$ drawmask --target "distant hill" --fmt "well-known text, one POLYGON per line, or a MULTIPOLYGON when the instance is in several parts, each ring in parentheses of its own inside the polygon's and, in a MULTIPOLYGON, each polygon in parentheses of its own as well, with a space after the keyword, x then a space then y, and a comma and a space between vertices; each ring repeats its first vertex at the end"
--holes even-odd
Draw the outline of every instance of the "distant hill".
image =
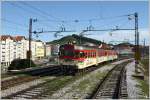
POLYGON ((79 36, 74 34, 72 35, 71 35, 63 37, 60 39, 49 42, 46 43, 49 44, 58 44, 62 45, 63 44, 68 44, 66 43, 75 41, 77 43, 75 44, 80 44, 80 41, 82 45, 83 44, 91 43, 95 45, 101 45, 99 44, 104 43, 105 45, 105 43, 98 40, 93 39, 81 36, 79 36))

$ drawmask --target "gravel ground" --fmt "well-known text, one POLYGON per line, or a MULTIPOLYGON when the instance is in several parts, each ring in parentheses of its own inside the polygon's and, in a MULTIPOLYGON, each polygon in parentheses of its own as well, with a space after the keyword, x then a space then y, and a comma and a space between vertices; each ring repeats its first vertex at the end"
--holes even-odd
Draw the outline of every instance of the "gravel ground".
POLYGON ((37 85, 41 83, 46 82, 46 80, 50 79, 54 79, 56 77, 45 77, 45 78, 34 80, 23 84, 12 87, 5 90, 1 90, 1 97, 3 97, 13 94, 11 93, 15 93, 22 90, 23 90, 32 86, 37 85))
POLYGON ((127 60, 121 60, 123 61, 118 61, 111 64, 106 65, 100 68, 99 69, 92 72, 91 73, 84 76, 78 80, 77 80, 74 82, 70 84, 69 84, 63 88, 57 91, 53 94, 51 94, 53 95, 46 98, 57 99, 64 99, 79 98, 84 99, 82 98, 87 98, 92 92, 92 91, 96 85, 97 84, 99 83, 105 74, 115 66, 115 65, 123 62, 127 60))
POLYGON ((138 85, 138 82, 131 76, 135 74, 135 62, 131 62, 133 63, 130 63, 126 66, 127 70, 127 74, 126 72, 127 78, 126 76, 127 82, 127 86, 128 98, 131 99, 137 99, 141 97, 140 93, 141 95, 140 89, 135 86, 138 85))

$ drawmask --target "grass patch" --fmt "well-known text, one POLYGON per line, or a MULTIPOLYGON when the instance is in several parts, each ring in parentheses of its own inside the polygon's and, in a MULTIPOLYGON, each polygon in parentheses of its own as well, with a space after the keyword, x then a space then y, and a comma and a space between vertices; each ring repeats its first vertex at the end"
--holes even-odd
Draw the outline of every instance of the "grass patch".
POLYGON ((51 81, 49 81, 48 85, 47 83, 45 87, 49 90, 45 91, 47 92, 46 95, 47 93, 50 97, 54 92, 55 94, 55 90, 56 91, 66 86, 66 85, 71 83, 76 80, 80 78, 82 76, 74 76, 76 77, 71 76, 67 76, 63 77, 65 76, 61 76, 51 81))
POLYGON ((98 71, 98 72, 95 73, 90 75, 90 77, 83 80, 77 85, 73 86, 72 89, 72 90, 79 89, 80 92, 83 92, 88 90, 93 91, 93 90, 95 87, 98 81, 99 83, 100 79, 102 79, 106 74, 107 73, 103 73, 98 71))
POLYGON ((142 59, 141 62, 143 65, 144 70, 145 70, 144 74, 147 76, 149 76, 149 59, 142 59))
POLYGON ((69 77, 63 77, 65 78, 60 77, 55 80, 51 81, 49 81, 51 82, 47 84, 48 87, 50 91, 55 91, 61 88, 62 87, 73 78, 69 77))
POLYGON ((94 77, 97 79, 103 78, 106 74, 105 72, 98 72, 94 77))
POLYGON ((81 82, 80 83, 78 86, 80 90, 83 90, 89 85, 87 84, 91 82, 87 79, 81 82))
POLYGON ((147 81, 136 78, 135 78, 138 82, 139 84, 136 86, 140 88, 142 92, 143 98, 149 98, 149 85, 147 81))

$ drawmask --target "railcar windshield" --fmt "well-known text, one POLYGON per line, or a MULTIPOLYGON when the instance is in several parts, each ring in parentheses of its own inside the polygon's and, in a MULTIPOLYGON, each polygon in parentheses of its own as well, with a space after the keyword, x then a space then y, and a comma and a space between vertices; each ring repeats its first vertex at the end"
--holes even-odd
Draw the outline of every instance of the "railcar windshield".
POLYGON ((68 56, 78 58, 84 58, 85 56, 86 55, 82 52, 78 52, 66 50, 61 50, 60 52, 60 56, 68 56))
POLYGON ((73 50, 75 49, 67 49, 62 46, 61 45, 59 55, 62 56, 68 56, 76 58, 84 58, 85 56, 84 52, 78 51, 73 50))
POLYGON ((60 56, 69 56, 73 57, 74 56, 74 52, 73 51, 65 50, 61 50, 60 52, 60 56))

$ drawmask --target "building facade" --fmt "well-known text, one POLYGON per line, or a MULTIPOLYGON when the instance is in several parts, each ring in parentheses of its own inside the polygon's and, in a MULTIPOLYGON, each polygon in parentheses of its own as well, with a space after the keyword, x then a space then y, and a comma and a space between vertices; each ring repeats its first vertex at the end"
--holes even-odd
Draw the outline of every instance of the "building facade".
MULTIPOLYGON (((29 49, 29 40, 27 39, 23 36, 13 36, 15 37, 8 35, 4 35, 0 36, 0 62, 1 70, 7 70, 7 69, 11 62, 15 59, 26 59, 27 57, 27 52, 29 49)), ((32 60, 35 60, 39 58, 43 58, 45 53, 44 46, 44 42, 35 40, 34 39, 31 43, 32 47, 31 45, 32 56, 32 60)))
POLYGON ((3 67, 4 71, 8 65, 9 67, 9 65, 16 55, 13 53, 15 52, 14 48, 14 44, 13 37, 12 37, 8 35, 4 36, 1 36, 0 39, 0 56, 1 66, 3 67))
POLYGON ((45 55, 48 59, 51 55, 51 45, 50 44, 46 44, 45 47, 45 55))
POLYGON ((35 57, 36 59, 40 59, 44 57, 45 55, 45 44, 41 41, 37 40, 35 44, 35 57))

